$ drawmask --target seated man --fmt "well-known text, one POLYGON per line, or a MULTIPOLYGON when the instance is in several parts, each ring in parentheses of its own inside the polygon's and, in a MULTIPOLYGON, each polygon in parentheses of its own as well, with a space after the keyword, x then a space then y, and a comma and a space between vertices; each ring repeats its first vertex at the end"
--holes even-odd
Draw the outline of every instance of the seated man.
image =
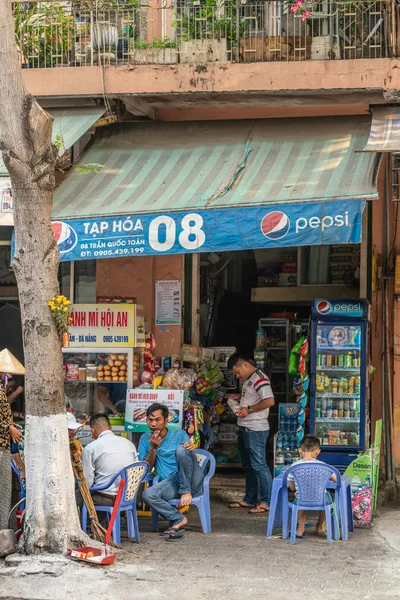
POLYGON ((168 501, 180 497, 180 506, 188 506, 191 502, 193 497, 201 493, 204 476, 193 451, 194 447, 185 431, 167 429, 169 411, 167 407, 161 404, 156 403, 147 408, 147 423, 151 433, 143 433, 139 443, 139 459, 147 462, 151 468, 155 467, 160 479, 159 483, 143 491, 143 501, 173 524, 164 533, 171 539, 179 539, 183 536, 184 527, 188 522, 187 518, 178 511, 176 507, 170 505, 168 501))
MULTIPOLYGON (((107 483, 118 472, 125 467, 137 461, 137 453, 136 448, 132 442, 125 438, 114 434, 111 429, 111 425, 107 416, 103 414, 95 414, 90 419, 90 425, 91 431, 94 441, 90 443, 83 449, 82 458, 82 463, 83 471, 89 487, 101 486, 107 483)), ((95 504, 109 506, 113 506, 118 491, 119 481, 117 480, 108 488, 103 491, 94 492, 92 496, 95 504)), ((78 505, 82 506, 82 499, 77 498, 78 505)))

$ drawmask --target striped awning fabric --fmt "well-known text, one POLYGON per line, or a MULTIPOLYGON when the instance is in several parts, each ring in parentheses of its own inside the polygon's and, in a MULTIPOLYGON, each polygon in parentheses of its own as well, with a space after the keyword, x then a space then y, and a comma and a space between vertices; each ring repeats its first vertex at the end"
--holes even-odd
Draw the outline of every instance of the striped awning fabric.
MULTIPOLYGON (((94 106, 92 107, 53 108, 46 111, 54 118, 53 129, 53 142, 58 135, 62 140, 62 144, 59 150, 60 156, 73 146, 93 125, 105 112, 104 106, 94 106)), ((7 176, 8 172, 4 164, 0 152, 0 176, 7 176)))
POLYGON ((368 139, 363 151, 366 152, 400 152, 400 107, 377 107, 372 110, 372 119, 370 131, 368 139))
POLYGON ((358 153, 365 145, 370 127, 370 118, 366 116, 343 117, 176 123, 151 122, 117 125, 102 131, 82 159, 82 164, 95 163, 104 165, 99 172, 82 175, 72 171, 56 191, 53 216, 58 219, 174 211, 195 209, 266 205, 276 203, 376 197, 376 181, 379 159, 375 155, 358 153))

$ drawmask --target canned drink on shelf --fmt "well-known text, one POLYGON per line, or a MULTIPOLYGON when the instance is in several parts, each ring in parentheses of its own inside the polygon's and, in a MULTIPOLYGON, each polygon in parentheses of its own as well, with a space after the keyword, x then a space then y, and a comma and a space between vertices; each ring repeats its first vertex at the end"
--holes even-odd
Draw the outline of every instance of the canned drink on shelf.
POLYGON ((317 366, 321 366, 321 359, 322 355, 321 354, 317 354, 316 360, 316 364, 317 366))
POLYGON ((344 418, 349 419, 350 417, 350 411, 349 409, 345 409, 344 412, 344 418))
POLYGON ((343 367, 344 365, 344 355, 339 355, 338 358, 337 364, 339 367, 343 367))
POLYGON ((348 380, 345 378, 343 378, 343 393, 348 393, 348 380))
POLYGON ((357 410, 358 406, 358 401, 354 399, 353 398, 350 402, 350 410, 354 410, 353 411, 357 410))
POLYGON ((344 400, 344 410, 347 411, 350 409, 350 401, 348 400, 344 400))
POLYGON ((350 352, 346 354, 345 353, 344 360, 344 366, 349 367, 351 367, 353 361, 351 353, 350 352))
POLYGON ((328 355, 330 354, 326 355, 326 366, 327 366, 331 367, 332 365, 332 355, 328 355))
POLYGON ((338 418, 343 418, 344 416, 344 409, 342 408, 340 409, 339 407, 338 412, 338 418))
POLYGON ((321 408, 317 407, 315 411, 315 417, 317 418, 321 418, 321 408))

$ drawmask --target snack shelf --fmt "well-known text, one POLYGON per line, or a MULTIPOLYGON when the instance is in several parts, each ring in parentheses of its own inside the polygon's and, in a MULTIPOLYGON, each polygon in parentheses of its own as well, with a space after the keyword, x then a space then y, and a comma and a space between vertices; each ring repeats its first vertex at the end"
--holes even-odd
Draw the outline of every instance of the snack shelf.
POLYGON ((326 351, 332 351, 336 352, 347 351, 353 351, 357 350, 360 351, 360 346, 317 346, 316 350, 319 351, 321 350, 326 351))
POLYGON ((319 418, 315 418, 315 422, 318 423, 325 423, 329 422, 329 423, 333 422, 344 423, 359 423, 359 418, 357 417, 341 418, 336 418, 328 417, 330 418, 324 417, 317 417, 319 418))
POLYGON ((359 373, 360 371, 360 367, 356 367, 332 366, 333 367, 327 366, 317 366, 315 371, 327 371, 334 372, 332 371, 341 372, 341 371, 348 372, 354 372, 359 373))
POLYGON ((315 397, 322 398, 333 398, 354 399, 358 399, 360 398, 360 394, 352 394, 340 393, 342 394, 336 393, 327 392, 321 393, 323 392, 317 392, 315 397))

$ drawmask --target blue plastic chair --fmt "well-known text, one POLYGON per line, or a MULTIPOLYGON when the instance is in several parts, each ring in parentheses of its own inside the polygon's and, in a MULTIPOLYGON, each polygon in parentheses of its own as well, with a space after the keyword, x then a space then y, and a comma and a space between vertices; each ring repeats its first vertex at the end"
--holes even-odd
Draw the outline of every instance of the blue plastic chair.
MULTIPOLYGON (((17 476, 20 487, 20 500, 22 500, 26 498, 26 491, 21 479, 20 474, 20 472, 15 463, 12 457, 11 458, 11 465, 12 469, 16 475, 17 476)), ((19 506, 19 510, 24 510, 25 508, 25 502, 24 502, 19 506)))
MULTIPOLYGON (((209 488, 211 479, 215 473, 216 467, 216 462, 214 456, 206 450, 196 449, 195 452, 200 466, 205 474, 203 482, 203 493, 200 495, 192 498, 191 504, 197 506, 201 523, 203 533, 211 533, 211 519, 210 496, 209 488)), ((154 532, 158 532, 158 513, 152 509, 152 528, 154 532)), ((173 499, 168 502, 174 506, 180 506, 180 499, 173 499)), ((159 478, 155 477, 153 481, 153 485, 157 484, 159 478)))
MULTIPOLYGON (((105 485, 90 488, 91 492, 107 490, 116 480, 125 480, 125 483, 121 500, 112 531, 112 536, 115 543, 120 545, 121 536, 120 533, 120 516, 121 512, 126 512, 129 538, 135 538, 136 542, 140 544, 140 535, 139 531, 136 507, 136 501, 139 487, 149 470, 149 464, 143 461, 139 461, 126 467, 120 471, 105 485)), ((111 506, 95 505, 96 512, 106 512, 108 521, 114 508, 111 506)), ((87 523, 87 509, 85 504, 83 504, 82 511, 82 528, 86 533, 87 523)))
POLYGON ((325 511, 326 519, 327 538, 328 544, 332 544, 332 539, 339 539, 338 522, 338 515, 331 512, 336 512, 336 507, 335 502, 330 502, 327 493, 327 487, 332 475, 336 475, 336 494, 340 494, 341 478, 340 473, 333 467, 321 462, 301 462, 294 465, 285 471, 282 482, 282 539, 288 538, 289 514, 290 509, 292 513, 290 539, 290 543, 294 544, 296 540, 296 534, 298 514, 299 510, 312 511, 325 511), (295 502, 289 502, 288 498, 289 484, 288 477, 291 473, 294 478, 298 492, 298 497, 295 502))

